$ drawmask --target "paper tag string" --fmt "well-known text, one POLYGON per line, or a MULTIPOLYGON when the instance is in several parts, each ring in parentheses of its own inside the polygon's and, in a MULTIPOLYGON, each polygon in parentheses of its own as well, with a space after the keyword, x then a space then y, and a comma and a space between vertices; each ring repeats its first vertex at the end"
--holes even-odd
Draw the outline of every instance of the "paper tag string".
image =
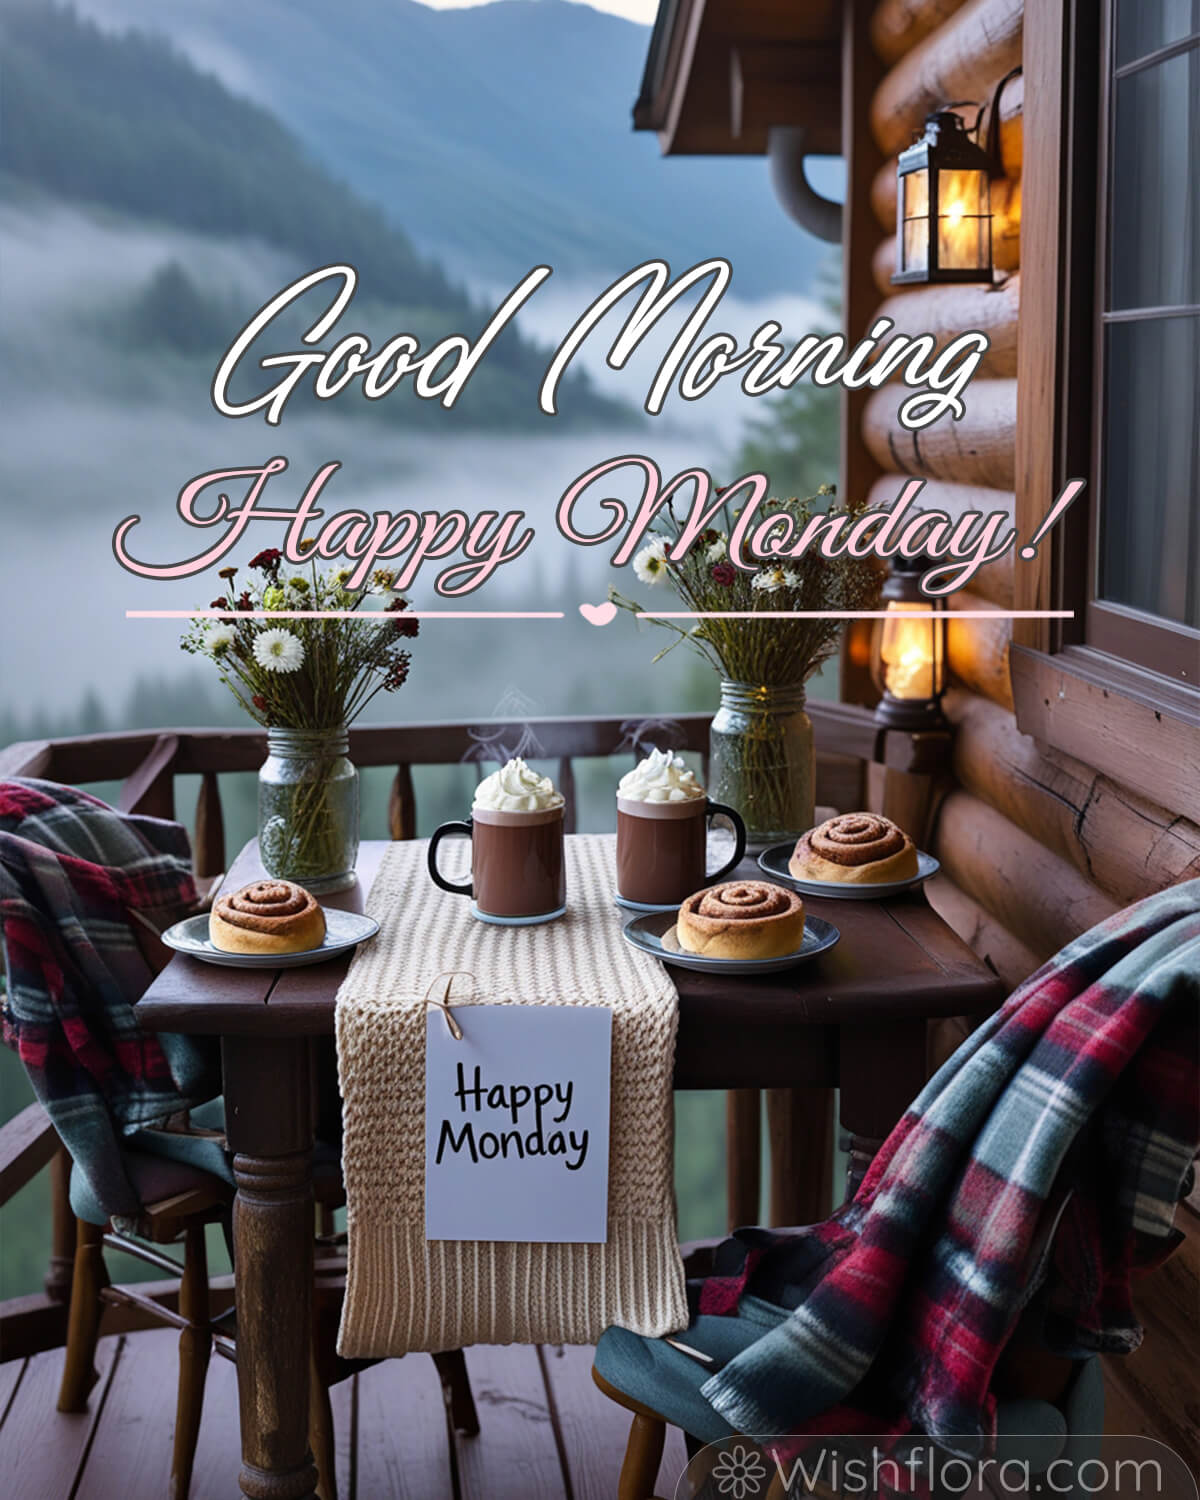
POLYGON ((459 977, 470 979, 473 990, 477 983, 475 975, 469 971, 442 971, 430 982, 425 995, 425 1005, 442 1011, 451 1035, 455 1041, 463 1041, 464 1034, 450 1006, 450 998, 454 980, 459 977), (445 988, 440 998, 435 997, 432 992, 441 979, 446 979, 445 988))

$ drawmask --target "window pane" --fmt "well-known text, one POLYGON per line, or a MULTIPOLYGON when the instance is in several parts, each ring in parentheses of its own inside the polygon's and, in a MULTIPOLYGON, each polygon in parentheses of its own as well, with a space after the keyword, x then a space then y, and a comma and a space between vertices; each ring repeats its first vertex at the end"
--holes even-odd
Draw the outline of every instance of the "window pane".
POLYGON ((1121 66, 1200 31, 1200 0, 1117 0, 1116 62, 1121 66))
POLYGON ((1110 196, 1111 242, 1111 308, 1118 309, 1200 303, 1200 46, 1160 64, 1115 81, 1115 119, 1110 196))
POLYGON ((1106 331, 1106 419, 1100 593, 1105 599, 1200 628, 1200 379, 1200 315, 1111 324, 1106 331))

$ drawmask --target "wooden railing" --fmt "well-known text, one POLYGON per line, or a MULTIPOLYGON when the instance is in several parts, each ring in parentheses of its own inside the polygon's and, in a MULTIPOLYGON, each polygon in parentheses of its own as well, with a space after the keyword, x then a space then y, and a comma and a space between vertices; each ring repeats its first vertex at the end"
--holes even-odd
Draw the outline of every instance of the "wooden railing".
MULTIPOLYGON (((228 867, 219 775, 257 770, 266 755, 266 736, 259 730, 175 729, 119 733, 17 743, 0 750, 0 780, 29 776, 73 785, 120 781, 119 805, 124 812, 176 818, 176 776, 200 775, 194 820, 194 863, 198 877, 216 877, 228 867)), ((683 714, 668 720, 632 716, 600 719, 566 717, 532 721, 368 726, 351 730, 349 755, 358 767, 395 767, 387 814, 389 835, 397 840, 416 836, 415 768, 490 759, 521 742, 536 746, 530 757, 557 762, 556 783, 566 799, 567 830, 577 822, 575 761, 627 754, 632 760, 652 743, 700 754, 707 774, 708 714, 683 714)), ((68 1202, 69 1161, 41 1105, 33 1103, 0 1128, 0 1209, 43 1169, 51 1172, 52 1219, 48 1269, 43 1292, 0 1303, 0 1360, 18 1358, 64 1342, 75 1229, 68 1202)), ((816 801, 845 811, 865 804, 865 766, 876 751, 876 730, 869 711, 850 705, 814 702, 809 705, 816 744, 816 801)), ((753 1222, 758 1216, 761 1151, 758 1090, 730 1092, 727 1103, 727 1192, 730 1223, 753 1222)), ((108 1310, 112 1332, 129 1331, 146 1323, 137 1309, 108 1310)), ((172 1282, 142 1288, 146 1295, 169 1307, 175 1292, 172 1282)), ((216 1309, 228 1304, 232 1291, 227 1278, 213 1282, 216 1309)), ((774 1102, 783 1111, 787 1101, 768 1098, 768 1116, 775 1134, 774 1102)))

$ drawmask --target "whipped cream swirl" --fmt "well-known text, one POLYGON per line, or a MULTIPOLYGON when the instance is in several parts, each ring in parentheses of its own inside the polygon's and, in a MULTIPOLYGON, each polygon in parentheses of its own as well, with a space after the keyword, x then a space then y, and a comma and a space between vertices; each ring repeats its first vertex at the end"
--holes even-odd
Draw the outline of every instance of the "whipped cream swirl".
POLYGON ((617 794, 623 800, 653 803, 689 801, 705 797, 705 791, 681 756, 668 750, 653 749, 643 761, 620 780, 617 794))
POLYGON ((529 767, 523 759, 515 758, 510 760, 498 771, 484 779, 475 790, 474 807, 490 811, 529 812, 555 809, 564 805, 564 798, 555 788, 550 778, 541 775, 529 767))

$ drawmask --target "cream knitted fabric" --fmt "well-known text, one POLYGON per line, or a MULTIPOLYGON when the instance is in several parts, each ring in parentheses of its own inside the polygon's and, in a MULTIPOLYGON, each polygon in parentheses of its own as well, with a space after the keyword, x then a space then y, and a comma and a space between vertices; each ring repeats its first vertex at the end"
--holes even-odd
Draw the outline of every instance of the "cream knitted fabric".
MULTIPOLYGON (((610 1322, 650 1336, 678 1330, 688 1323, 684 1274, 676 1240, 672 1183, 673 1073, 678 997, 664 968, 625 943, 614 903, 614 839, 592 835, 567 838, 568 913, 556 922, 533 927, 499 928, 472 918, 467 901, 436 889, 426 871, 427 841, 398 843, 387 852, 366 907, 382 923, 378 937, 359 951, 337 997, 337 1041, 344 1114, 343 1156, 349 1227, 348 1281, 338 1347, 346 1357, 390 1356, 481 1343, 592 1343, 610 1322), (436 1241, 424 1237, 424 997, 433 978, 446 969, 467 970, 477 978, 473 1003, 600 1005, 613 1009, 608 1240, 604 1245, 436 1241)), ((470 1026, 468 1003, 452 1001, 465 1030, 470 1026)))

